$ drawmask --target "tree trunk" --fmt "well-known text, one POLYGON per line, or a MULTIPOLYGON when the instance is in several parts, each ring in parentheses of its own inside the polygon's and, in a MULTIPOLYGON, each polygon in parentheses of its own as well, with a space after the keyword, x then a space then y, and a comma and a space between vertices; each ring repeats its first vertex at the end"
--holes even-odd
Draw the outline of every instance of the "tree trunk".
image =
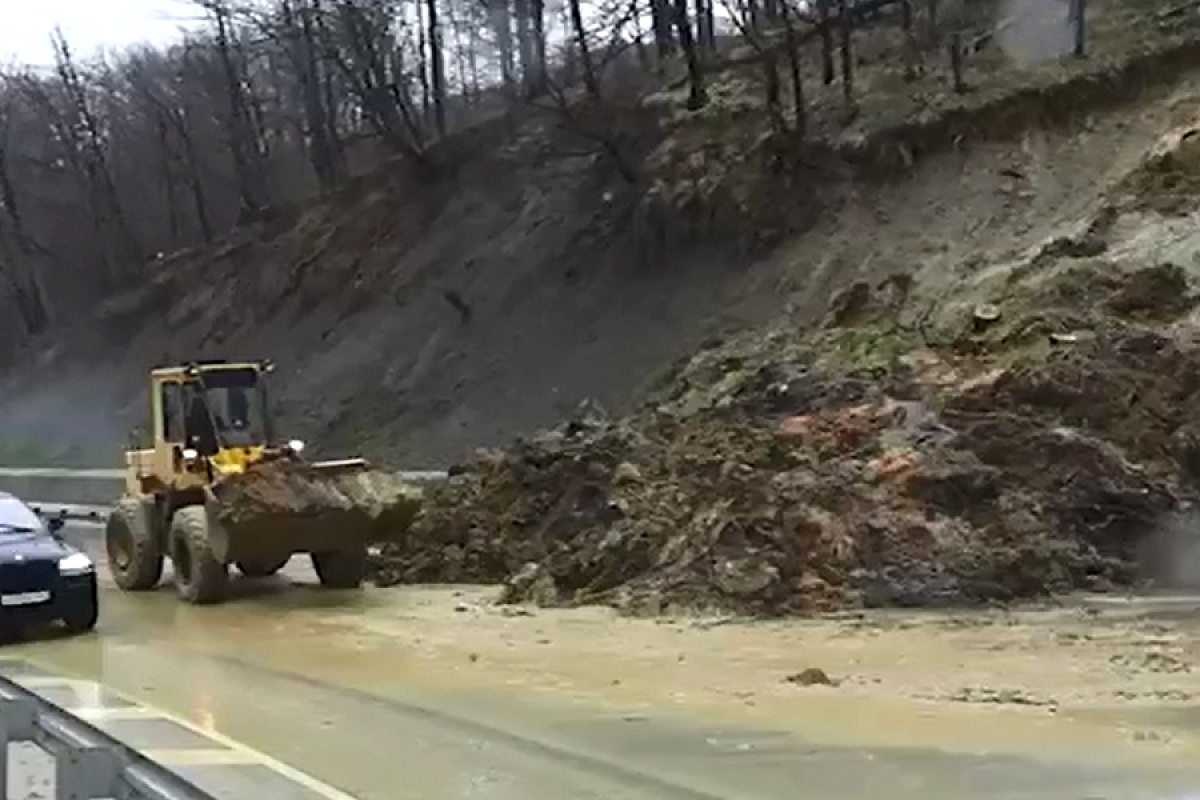
POLYGON ((585 89, 594 102, 599 103, 601 99, 601 92, 591 55, 581 11, 580 0, 568 0, 567 5, 573 30, 573 34, 581 62, 585 89))
POLYGON ((233 56, 229 27, 228 13, 222 4, 213 4, 212 9, 215 23, 217 51, 226 84, 227 100, 230 108, 226 124, 230 154, 234 164, 241 203, 240 221, 251 221, 257 218, 261 212, 262 204, 259 198, 257 175, 252 163, 251 146, 251 123, 244 85, 233 56))
POLYGON ((10 173, 7 142, 7 117, 0 108, 0 206, 4 211, 19 249, 23 251, 32 251, 31 242, 27 234, 16 187, 10 173))
POLYGON ((789 69, 793 93, 793 116, 795 132, 802 138, 807 134, 807 111, 802 78, 802 67, 798 36, 795 27, 794 10, 788 0, 782 0, 783 4, 782 10, 789 69))
POLYGON ((825 85, 830 85, 834 82, 836 74, 834 56, 834 41, 830 15, 830 11, 832 0, 817 0, 818 22, 821 38, 822 80, 825 85))
POLYGON ((715 51, 715 24, 711 0, 694 0, 694 14, 696 21, 696 43, 698 52, 705 55, 712 55, 715 51))
POLYGON ((292 61, 295 66, 303 101, 305 124, 310 162, 322 188, 328 190, 340 184, 341 176, 331 139, 332 124, 322 98, 321 81, 316 55, 317 39, 312 17, 314 10, 305 3, 299 10, 298 15, 294 15, 290 4, 284 3, 283 11, 289 31, 299 31, 291 34, 292 61))
POLYGON ((535 58, 534 50, 530 0, 513 0, 513 7, 516 31, 517 47, 520 70, 520 82, 522 95, 527 101, 533 97, 532 85, 536 69, 534 64, 535 58))
POLYGON ((689 78, 689 95, 686 107, 691 110, 697 110, 703 107, 707 102, 707 94, 696 48, 688 18, 687 7, 687 0, 674 0, 675 22, 677 35, 686 60, 689 78))
POLYGON ((477 102, 481 92, 481 78, 478 58, 479 42, 479 37, 474 25, 468 24, 468 45, 467 56, 470 75, 470 94, 477 102))
POLYGON ((497 38, 497 47, 499 51, 501 75, 504 87, 507 92, 511 93, 516 86, 511 12, 508 0, 488 0, 487 7, 489 14, 489 19, 497 38))
POLYGON ((537 97, 545 94, 547 90, 547 80, 548 70, 546 46, 545 0, 530 0, 532 11, 532 19, 534 54, 534 77, 531 83, 532 97, 537 97))
POLYGON ((427 10, 428 32, 435 125, 439 136, 446 136, 446 86, 444 48, 436 0, 427 0, 427 10))
POLYGON ((50 321, 49 307, 41 280, 28 265, 12 263, 0 256, 0 275, 9 286, 23 332, 28 336, 35 336, 48 329, 50 321))
POLYGON ((847 0, 839 0, 839 26, 841 37, 841 60, 843 97, 848 115, 853 115, 855 111, 854 94, 854 61, 852 47, 852 23, 849 13, 847 0))
POLYGON ((1070 0, 1069 11, 1070 20, 1072 24, 1074 37, 1073 54, 1076 58, 1086 58, 1087 30, 1086 24, 1087 14, 1087 0, 1070 0))
POLYGON ((182 240, 182 227, 176 201, 177 192, 172 160, 167 123, 159 112, 155 121, 155 130, 159 159, 159 169, 163 200, 167 214, 169 227, 169 244, 172 249, 177 248, 182 240))
MULTIPOLYGON (((426 56, 430 51, 428 37, 428 26, 426 18, 425 6, 419 1, 415 7, 417 18, 416 26, 417 30, 417 46, 418 54, 416 67, 418 80, 421 91, 421 117, 423 121, 428 121, 433 102, 432 97, 432 89, 429 72, 430 59, 426 56)), ((403 58, 401 48, 396 49, 396 58, 403 58)), ((399 68, 392 71, 396 74, 404 74, 404 70, 399 68)))
POLYGON ((955 32, 952 36, 948 46, 953 86, 955 93, 964 93, 968 90, 964 75, 963 50, 960 33, 955 32))
POLYGON ((675 39, 672 31, 675 12, 672 7, 673 0, 650 0, 655 41, 661 66, 675 51, 675 39))

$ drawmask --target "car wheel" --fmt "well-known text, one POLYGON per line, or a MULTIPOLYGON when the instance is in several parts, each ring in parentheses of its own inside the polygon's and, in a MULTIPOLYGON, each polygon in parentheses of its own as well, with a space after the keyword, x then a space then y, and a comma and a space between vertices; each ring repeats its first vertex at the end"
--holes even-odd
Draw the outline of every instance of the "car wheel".
POLYGON ((155 534, 151 523, 152 503, 138 498, 125 498, 120 501, 107 520, 105 535, 106 552, 111 574, 118 587, 127 591, 144 591, 152 589, 159 583, 162 573, 164 556, 159 538, 155 534))
POLYGON ((63 622, 68 632, 75 634, 81 634, 93 630, 98 620, 98 605, 94 602, 88 602, 64 615, 63 622))
POLYGON ((191 604, 210 604, 222 601, 226 596, 229 583, 228 565, 216 558, 212 549, 209 527, 210 522, 206 509, 202 506, 187 506, 176 511, 171 522, 170 535, 171 555, 175 585, 180 598, 191 604))

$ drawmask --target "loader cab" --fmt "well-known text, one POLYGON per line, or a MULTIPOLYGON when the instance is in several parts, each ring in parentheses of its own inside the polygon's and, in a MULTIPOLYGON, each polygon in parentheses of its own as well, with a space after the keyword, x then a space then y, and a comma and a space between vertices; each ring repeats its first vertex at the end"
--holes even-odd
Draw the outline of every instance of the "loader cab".
POLYGON ((270 362, 197 362, 185 366, 157 369, 152 372, 152 411, 156 472, 161 475, 185 475, 194 473, 198 481, 212 480, 208 467, 213 464, 220 471, 239 470, 259 456, 272 439, 268 404, 266 378, 271 369, 270 362))
MULTIPOLYGON (((182 425, 185 441, 203 455, 210 456, 227 447, 250 447, 267 445, 269 438, 264 375, 253 367, 233 367, 218 369, 200 370, 174 385, 182 400, 182 425)), ((168 383, 163 389, 170 391, 168 383)))

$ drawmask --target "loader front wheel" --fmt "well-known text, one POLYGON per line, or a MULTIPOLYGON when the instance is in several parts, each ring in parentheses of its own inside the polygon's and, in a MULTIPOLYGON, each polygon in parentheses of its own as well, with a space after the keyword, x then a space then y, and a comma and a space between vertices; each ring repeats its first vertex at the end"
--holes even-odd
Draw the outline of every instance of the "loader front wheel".
POLYGON ((367 551, 366 546, 351 550, 312 553, 312 563, 323 587, 334 589, 355 589, 360 587, 366 572, 367 560, 367 551))
POLYGON ((175 585, 180 598, 186 602, 199 605, 217 603, 226 598, 229 581, 228 566, 214 556, 211 545, 209 526, 216 523, 210 521, 205 508, 197 505, 184 507, 175 512, 170 528, 170 552, 173 568, 175 585))
POLYGON ((236 564, 240 573, 249 578, 263 578, 272 576, 285 566, 290 559, 290 554, 271 561, 237 561, 236 564))
POLYGON ((120 589, 127 591, 146 591, 156 587, 162 576, 164 555, 161 541, 153 526, 153 503, 137 498, 125 498, 120 501, 111 513, 106 523, 105 536, 106 553, 113 580, 120 589))

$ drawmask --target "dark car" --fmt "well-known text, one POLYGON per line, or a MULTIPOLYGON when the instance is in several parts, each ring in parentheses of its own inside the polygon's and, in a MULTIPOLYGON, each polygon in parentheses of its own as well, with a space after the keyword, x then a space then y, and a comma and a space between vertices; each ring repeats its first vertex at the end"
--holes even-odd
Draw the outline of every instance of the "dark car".
POLYGON ((62 621, 70 632, 85 632, 95 627, 98 615, 97 581, 93 562, 87 555, 65 541, 59 534, 65 520, 51 517, 46 523, 31 509, 16 497, 0 491, 0 629, 12 631, 43 623, 62 621))

